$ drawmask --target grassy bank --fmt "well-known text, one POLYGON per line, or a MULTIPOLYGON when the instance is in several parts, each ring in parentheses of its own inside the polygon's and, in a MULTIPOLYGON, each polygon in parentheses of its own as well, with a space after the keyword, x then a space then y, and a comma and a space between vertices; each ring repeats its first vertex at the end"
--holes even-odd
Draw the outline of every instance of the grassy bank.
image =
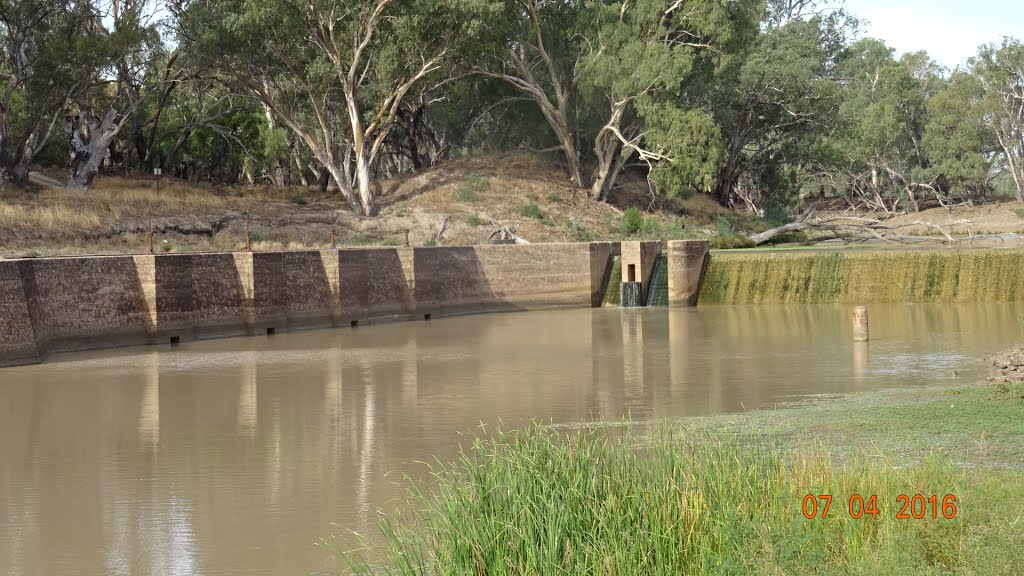
POLYGON ((813 405, 658 425, 655 431, 583 429, 569 431, 536 427, 524 432, 478 440, 459 462, 438 468, 436 490, 416 496, 415 513, 390 519, 384 528, 390 548, 373 567, 357 552, 343 555, 354 573, 370 574, 1016 574, 1024 562, 1020 533, 1024 525, 1024 473, 1019 466, 1024 438, 1024 387, 994 385, 972 388, 875 393, 813 405), (901 494, 937 496, 936 507, 926 503, 924 518, 899 519, 901 494), (834 496, 827 518, 806 519, 802 506, 807 494, 834 496), (876 495, 878 514, 853 518, 847 504, 856 493, 866 504, 876 495), (945 519, 942 503, 947 494, 956 497, 955 517, 945 519))

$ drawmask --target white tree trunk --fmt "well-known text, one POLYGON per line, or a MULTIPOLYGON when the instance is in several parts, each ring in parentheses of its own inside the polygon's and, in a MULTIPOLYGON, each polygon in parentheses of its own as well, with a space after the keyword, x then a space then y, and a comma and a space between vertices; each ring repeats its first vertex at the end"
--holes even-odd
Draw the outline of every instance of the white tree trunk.
POLYGON ((110 144, 117 135, 124 122, 114 122, 119 112, 115 109, 110 109, 101 122, 97 123, 94 117, 85 118, 86 126, 85 134, 79 127, 72 125, 68 127, 71 132, 71 141, 75 154, 76 164, 71 177, 66 184, 66 189, 88 190, 104 159, 108 156, 110 144))
MULTIPOLYGON (((275 152, 274 156, 271 160, 272 164, 271 178, 275 186, 280 188, 285 186, 284 170, 281 159, 279 154, 275 152)), ((274 132, 277 128, 272 109, 265 103, 263 103, 264 112, 268 125, 269 132, 274 132)))
POLYGON ((607 200, 618 174, 625 162, 624 154, 619 154, 623 143, 619 138, 619 131, 622 118, 628 103, 628 99, 613 103, 609 120, 595 139, 594 152, 598 162, 591 187, 591 196, 597 200, 607 200))

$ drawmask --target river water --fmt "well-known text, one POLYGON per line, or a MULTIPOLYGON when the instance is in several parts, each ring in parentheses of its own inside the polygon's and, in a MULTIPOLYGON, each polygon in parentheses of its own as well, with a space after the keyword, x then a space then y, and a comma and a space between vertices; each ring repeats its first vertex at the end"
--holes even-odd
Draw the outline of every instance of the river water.
POLYGON ((978 358, 1009 346, 1024 334, 1024 308, 1012 305, 872 305, 870 344, 852 344, 848 306, 815 306, 713 306, 694 309, 591 309, 470 316, 332 330, 61 355, 42 365, 0 369, 0 574, 159 575, 303 574, 337 567, 329 551, 316 543, 335 534, 374 533, 378 509, 393 510, 406 488, 404 476, 422 477, 427 461, 452 459, 480 425, 515 427, 533 420, 566 423, 684 417, 759 408, 825 394, 849 393, 889 387, 980 381, 986 368, 978 358))

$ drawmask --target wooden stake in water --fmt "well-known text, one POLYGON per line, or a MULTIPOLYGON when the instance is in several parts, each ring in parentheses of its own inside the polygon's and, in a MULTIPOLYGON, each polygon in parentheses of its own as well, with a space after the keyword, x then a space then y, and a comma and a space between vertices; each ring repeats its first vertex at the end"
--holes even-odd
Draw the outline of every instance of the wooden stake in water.
POLYGON ((869 328, 868 311, 867 307, 859 306, 852 309, 853 339, 856 342, 867 342, 869 339, 869 328))

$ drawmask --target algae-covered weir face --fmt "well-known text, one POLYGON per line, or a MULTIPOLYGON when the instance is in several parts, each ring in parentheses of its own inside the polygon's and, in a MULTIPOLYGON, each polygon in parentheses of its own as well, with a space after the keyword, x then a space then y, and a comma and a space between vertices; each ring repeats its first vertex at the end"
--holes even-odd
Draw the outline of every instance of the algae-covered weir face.
POLYGON ((148 574, 203 575, 299 574, 336 568, 318 539, 350 530, 373 535, 377 509, 393 510, 403 490, 403 474, 421 478, 426 460, 454 458, 459 443, 480 432, 477 424, 518 426, 532 419, 569 424, 595 419, 618 420, 630 414, 634 420, 707 414, 799 400, 801 395, 851 392, 883 387, 980 380, 984 366, 974 358, 997 351, 1021 338, 1023 307, 1003 305, 872 305, 870 344, 853 346, 847 306, 711 306, 694 309, 592 309, 471 316, 313 332, 57 356, 46 364, 0 370, 0 565, 8 575, 63 574, 94 575, 148 574))

